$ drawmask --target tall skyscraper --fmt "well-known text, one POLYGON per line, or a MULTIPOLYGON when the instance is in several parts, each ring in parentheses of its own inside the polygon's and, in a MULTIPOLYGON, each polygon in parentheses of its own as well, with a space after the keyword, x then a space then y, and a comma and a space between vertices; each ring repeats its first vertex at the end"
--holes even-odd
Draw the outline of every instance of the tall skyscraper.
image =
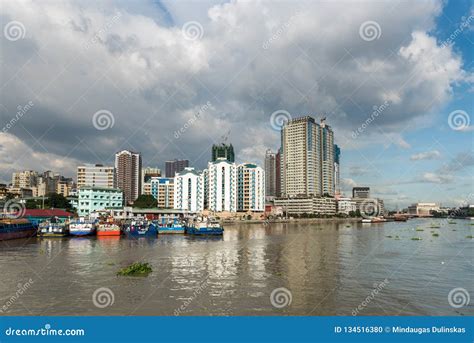
POLYGON ((276 156, 277 154, 271 151, 272 150, 267 150, 266 152, 264 164, 265 172, 265 190, 266 196, 276 196, 276 183, 277 179, 276 156))
POLYGON ((281 166, 281 149, 279 149, 275 157, 276 178, 275 183, 275 193, 276 197, 280 197, 281 195, 281 171, 282 173, 281 166))
POLYGON ((325 122, 325 117, 321 122, 319 126, 320 134, 320 142, 321 170, 321 175, 320 179, 321 185, 321 195, 327 195, 334 196, 335 192, 334 162, 334 134, 331 128, 325 122))
POLYGON ((86 164, 77 167, 77 186, 78 188, 86 186, 94 187, 109 188, 114 188, 114 167, 110 166, 104 166, 100 164, 86 164))
POLYGON ((235 162, 234 148, 233 148, 232 144, 228 145, 224 143, 223 143, 219 145, 214 144, 212 147, 212 156, 211 161, 214 162, 218 159, 223 158, 228 161, 232 163, 235 162))
POLYGON ((334 195, 334 137, 332 129, 322 119, 320 124, 316 123, 314 118, 309 116, 289 120, 282 128, 281 166, 282 170, 281 174, 282 178, 281 180, 282 196, 286 197, 303 196, 311 196, 334 195))
POLYGON ((133 203, 141 193, 142 167, 141 154, 125 150, 115 153, 115 187, 121 189, 123 192, 124 200, 125 204, 133 203))
POLYGON ((341 151, 338 145, 334 144, 334 180, 335 194, 341 194, 340 185, 340 159, 341 151))
POLYGON ((184 170, 185 168, 189 167, 189 161, 187 160, 179 160, 175 159, 175 160, 166 161, 165 164, 165 177, 170 178, 175 177, 175 174, 180 172, 184 170))
POLYGON ((237 166, 237 211, 255 211, 260 212, 265 210, 265 173, 263 169, 254 164, 249 163, 245 163, 237 166))

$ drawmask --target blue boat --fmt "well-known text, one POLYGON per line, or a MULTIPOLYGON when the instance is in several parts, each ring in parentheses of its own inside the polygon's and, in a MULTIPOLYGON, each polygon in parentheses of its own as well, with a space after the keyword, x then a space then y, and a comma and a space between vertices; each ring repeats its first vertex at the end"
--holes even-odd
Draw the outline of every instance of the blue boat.
POLYGON ((185 233, 191 235, 223 235, 224 229, 217 220, 210 218, 204 218, 198 217, 191 221, 185 228, 185 233))
POLYGON ((161 235, 161 233, 168 234, 183 234, 185 231, 185 223, 180 220, 176 218, 172 219, 168 219, 168 220, 163 219, 161 223, 159 223, 155 222, 155 223, 158 227, 158 231, 161 235))
POLYGON ((157 226, 153 222, 144 220, 135 220, 124 225, 124 231, 128 236, 133 237, 156 237, 158 233, 157 226))
POLYGON ((7 240, 22 238, 28 238, 34 236, 36 233, 36 228, 29 220, 22 218, 17 219, 15 218, 10 219, 6 218, 2 218, 0 221, 0 241, 7 240))

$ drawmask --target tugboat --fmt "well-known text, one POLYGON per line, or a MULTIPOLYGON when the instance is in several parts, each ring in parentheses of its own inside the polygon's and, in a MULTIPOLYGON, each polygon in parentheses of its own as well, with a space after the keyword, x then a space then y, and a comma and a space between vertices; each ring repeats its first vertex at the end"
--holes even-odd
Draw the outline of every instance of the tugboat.
POLYGON ((34 236, 36 232, 36 228, 29 220, 22 218, 17 219, 15 218, 2 218, 0 221, 0 241, 7 240, 23 238, 28 238, 34 236))
POLYGON ((217 220, 213 218, 209 218, 197 217, 191 223, 185 227, 185 233, 192 235, 223 235, 224 228, 220 224, 217 220))
POLYGON ((158 233, 157 226, 153 222, 145 220, 133 220, 129 223, 124 225, 124 231, 128 236, 133 237, 156 237, 158 233))
POLYGON ((108 217, 106 221, 104 222, 99 223, 97 229, 97 236, 120 236, 121 234, 121 230, 120 226, 115 223, 113 218, 112 217, 108 217))
POLYGON ((96 227, 95 221, 81 217, 77 219, 70 222, 69 227, 69 231, 72 236, 85 236, 92 235, 95 233, 96 227))
POLYGON ((69 230, 67 222, 63 222, 57 217, 51 217, 51 218, 39 224, 38 235, 42 237, 63 237, 69 235, 69 230))

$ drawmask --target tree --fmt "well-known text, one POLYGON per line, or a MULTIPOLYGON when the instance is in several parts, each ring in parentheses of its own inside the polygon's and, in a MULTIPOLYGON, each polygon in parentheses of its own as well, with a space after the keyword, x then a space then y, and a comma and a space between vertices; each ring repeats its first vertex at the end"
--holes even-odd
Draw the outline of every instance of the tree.
POLYGON ((27 199, 25 203, 26 210, 27 209, 36 209, 38 208, 36 200, 32 199, 27 199))
POLYGON ((70 203, 62 194, 55 193, 51 193, 49 194, 48 195, 48 199, 49 200, 45 201, 46 205, 50 208, 58 208, 67 210, 71 210, 72 208, 71 204, 70 203))
POLYGON ((142 194, 134 201, 133 206, 139 208, 150 208, 157 207, 157 200, 151 195, 146 195, 142 194))

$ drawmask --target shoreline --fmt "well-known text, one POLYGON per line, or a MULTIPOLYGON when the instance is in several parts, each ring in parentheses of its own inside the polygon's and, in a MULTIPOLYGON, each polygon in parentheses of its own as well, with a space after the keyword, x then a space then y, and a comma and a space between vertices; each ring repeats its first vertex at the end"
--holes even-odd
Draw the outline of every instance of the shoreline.
POLYGON ((252 224, 264 224, 264 225, 268 224, 289 223, 304 223, 333 222, 337 223, 348 222, 360 222, 363 218, 293 218, 295 219, 265 220, 223 220, 220 222, 224 225, 229 225, 252 224))

